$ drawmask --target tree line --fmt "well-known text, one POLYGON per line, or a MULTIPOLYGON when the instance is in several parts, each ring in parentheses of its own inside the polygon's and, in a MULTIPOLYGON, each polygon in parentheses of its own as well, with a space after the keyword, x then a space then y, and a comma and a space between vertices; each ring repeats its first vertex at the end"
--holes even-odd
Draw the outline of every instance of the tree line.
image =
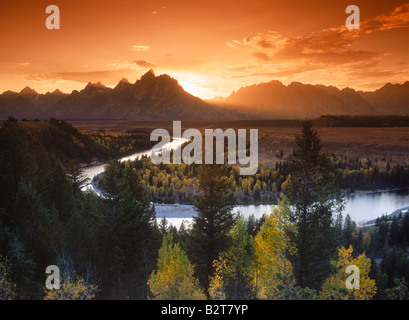
MULTIPOLYGON (((158 224, 142 170, 144 161, 127 162, 122 166, 116 161, 110 161, 103 176, 104 196, 100 197, 91 191, 81 192, 81 187, 88 182, 76 163, 63 166, 60 159, 11 118, 0 130, 0 144, 3 151, 0 156, 0 297, 6 299, 248 299, 371 299, 379 292, 374 263, 357 246, 357 229, 349 218, 341 219, 342 199, 332 171, 330 156, 323 151, 319 137, 309 121, 305 122, 302 132, 295 138, 297 146, 287 163, 289 172, 285 192, 281 192, 277 207, 261 219, 247 218, 233 215, 231 211, 234 201, 230 175, 231 167, 226 165, 210 165, 197 168, 198 194, 192 201, 198 212, 190 228, 169 227, 164 219, 158 224), (59 290, 51 291, 44 287, 47 265, 60 266, 63 284, 59 290), (347 289, 345 268, 349 265, 359 266, 361 290, 347 289), (332 212, 341 212, 335 219, 332 212)), ((398 271, 384 290, 391 297, 401 299, 405 281, 398 271)), ((395 255, 384 262, 385 267, 396 271, 394 262, 402 258, 395 255)))
MULTIPOLYGON (((143 187, 152 201, 160 203, 192 203, 199 195, 199 185, 198 172, 203 165, 185 164, 154 165, 149 158, 143 157, 134 161, 132 165, 141 173, 143 187)), ((328 156, 331 176, 336 186, 348 192, 353 192, 357 190, 367 190, 401 188, 409 188, 409 166, 405 164, 397 164, 392 166, 388 163, 385 169, 372 164, 370 159, 361 160, 338 156, 332 154, 328 156)), ((256 174, 252 176, 240 176, 238 165, 227 165, 225 174, 229 181, 230 188, 232 192, 232 201, 236 204, 263 203, 276 203, 281 193, 285 193, 291 177, 291 171, 288 161, 276 162, 275 166, 260 164, 256 174)), ((95 182, 100 189, 104 188, 102 178, 96 177, 95 182)), ((125 163, 121 163, 119 167, 124 168, 125 163)))

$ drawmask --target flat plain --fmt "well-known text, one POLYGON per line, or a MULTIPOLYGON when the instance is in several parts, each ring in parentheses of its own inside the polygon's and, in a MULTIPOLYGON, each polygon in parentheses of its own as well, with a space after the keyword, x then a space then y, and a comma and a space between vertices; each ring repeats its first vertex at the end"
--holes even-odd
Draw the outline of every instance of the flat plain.
MULTIPOLYGON (((325 150, 338 156, 346 156, 350 158, 357 158, 364 161, 368 158, 381 169, 389 162, 391 166, 398 164, 409 164, 409 127, 327 127, 318 125, 314 127, 319 135, 325 150)), ((285 160, 295 146, 295 135, 301 132, 302 120, 217 120, 213 121, 207 120, 188 120, 182 122, 182 132, 189 128, 195 128, 204 133, 204 129, 213 129, 220 128, 224 130, 228 128, 239 129, 259 129, 259 163, 274 165, 278 161, 285 160), (279 157, 282 149, 283 157, 279 157)), ((102 120, 100 121, 69 121, 73 126, 80 129, 101 129, 111 132, 124 132, 128 130, 143 129, 149 131, 159 128, 167 129, 172 135, 173 121, 138 121, 116 120, 102 120)))

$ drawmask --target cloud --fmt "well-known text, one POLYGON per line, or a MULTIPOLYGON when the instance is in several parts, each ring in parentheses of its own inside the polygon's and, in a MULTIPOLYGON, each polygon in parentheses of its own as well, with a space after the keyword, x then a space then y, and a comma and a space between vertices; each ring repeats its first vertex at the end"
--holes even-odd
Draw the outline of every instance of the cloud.
POLYGON ((150 49, 150 46, 144 45, 135 45, 131 46, 131 49, 135 51, 146 51, 150 49))
POLYGON ((281 45, 284 41, 285 37, 278 32, 274 31, 268 31, 264 33, 259 33, 255 36, 251 38, 247 38, 249 37, 243 39, 243 44, 245 45, 249 45, 257 48, 266 49, 271 49, 281 45))
POLYGON ((290 66, 285 66, 287 67, 283 67, 271 68, 273 69, 269 71, 257 70, 253 70, 253 72, 249 69, 247 73, 239 75, 238 74, 232 75, 228 78, 235 78, 258 77, 266 77, 272 79, 274 79, 284 77, 290 77, 314 70, 315 68, 308 67, 290 66))
POLYGON ((24 74, 24 79, 30 81, 47 81, 54 82, 63 80, 66 81, 71 81, 83 83, 94 82, 101 82, 108 85, 114 85, 121 79, 125 77, 133 78, 143 69, 156 67, 156 65, 144 60, 125 60, 127 61, 115 62, 107 64, 108 68, 107 70, 86 71, 61 72, 39 73, 24 74))
POLYGON ((361 23, 360 31, 365 34, 370 33, 377 31, 381 31, 388 30, 405 27, 409 27, 409 3, 404 4, 404 5, 397 7, 392 11, 388 13, 383 14, 371 20, 361 23))
POLYGON ((373 70, 355 71, 355 70, 345 74, 347 77, 354 78, 358 77, 363 78, 372 77, 376 78, 381 77, 390 77, 398 75, 403 75, 408 74, 408 70, 398 70, 400 71, 392 70, 373 70))
POLYGON ((140 67, 145 68, 151 68, 156 67, 156 65, 146 61, 142 60, 133 60, 135 61, 131 61, 131 62, 140 67))
POLYGON ((269 61, 270 59, 268 55, 262 52, 254 52, 253 55, 255 57, 259 60, 264 61, 269 61))
POLYGON ((24 76, 24 80, 39 81, 49 81, 53 82, 61 80, 72 81, 84 83, 100 81, 104 83, 111 83, 113 79, 120 79, 125 75, 123 74, 130 71, 127 69, 123 69, 119 70, 104 70, 100 71, 80 72, 60 72, 41 74, 28 74, 24 76))
POLYGON ((227 71, 234 73, 240 72, 247 73, 251 70, 255 70, 253 69, 257 68, 257 65, 253 64, 246 64, 248 65, 244 65, 234 66, 226 68, 227 71))
POLYGON ((376 69, 384 56, 389 55, 385 52, 358 49, 354 48, 355 42, 361 37, 367 34, 405 27, 409 27, 409 3, 398 7, 391 11, 368 20, 362 21, 359 29, 350 30, 344 25, 329 28, 305 35, 287 36, 273 30, 258 33, 251 37, 244 37, 242 41, 232 40, 225 43, 236 50, 254 49, 252 55, 260 65, 254 72, 249 72, 247 76, 287 77, 311 71, 322 74, 335 74, 349 78, 353 76, 372 77, 385 77, 399 75, 399 72, 385 69, 376 69))
POLYGON ((237 40, 230 40, 232 41, 227 41, 226 44, 228 47, 233 48, 237 47, 237 46, 241 45, 241 42, 237 40))

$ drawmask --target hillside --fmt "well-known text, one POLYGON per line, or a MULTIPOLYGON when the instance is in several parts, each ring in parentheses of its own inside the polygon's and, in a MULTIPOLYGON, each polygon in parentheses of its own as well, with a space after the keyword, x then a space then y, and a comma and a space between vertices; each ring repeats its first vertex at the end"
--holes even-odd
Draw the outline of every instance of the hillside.
POLYGON ((5 140, 2 142, 13 141, 16 139, 16 134, 9 134, 6 140, 8 130, 3 130, 10 127, 19 128, 18 132, 28 141, 31 146, 40 146, 46 150, 49 154, 53 155, 64 164, 74 160, 75 163, 88 164, 98 162, 104 162, 114 158, 128 155, 132 153, 149 149, 157 142, 149 142, 149 133, 144 130, 134 130, 133 132, 115 133, 107 133, 103 130, 79 130, 67 122, 54 119, 53 118, 48 121, 18 121, 15 119, 11 118, 4 122, 0 122, 0 134, 5 140))

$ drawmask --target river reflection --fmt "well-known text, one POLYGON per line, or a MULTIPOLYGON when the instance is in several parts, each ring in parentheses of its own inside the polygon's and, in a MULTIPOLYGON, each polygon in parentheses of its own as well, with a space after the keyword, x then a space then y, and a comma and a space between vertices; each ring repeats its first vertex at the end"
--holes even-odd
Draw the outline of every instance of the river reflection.
MULTIPOLYGON (((342 213, 344 218, 348 213, 356 223, 363 223, 376 218, 384 214, 389 214, 403 207, 409 206, 409 189, 402 191, 393 191, 370 193, 345 197, 345 209, 342 213)), ((157 217, 158 221, 165 216, 169 223, 179 227, 184 220, 185 225, 191 223, 192 217, 197 215, 197 213, 192 205, 175 204, 175 205, 156 204, 157 217)), ((265 213, 270 213, 272 209, 272 205, 241 205, 233 208, 233 213, 239 213, 246 217, 252 214, 257 218, 261 217, 265 213)))

